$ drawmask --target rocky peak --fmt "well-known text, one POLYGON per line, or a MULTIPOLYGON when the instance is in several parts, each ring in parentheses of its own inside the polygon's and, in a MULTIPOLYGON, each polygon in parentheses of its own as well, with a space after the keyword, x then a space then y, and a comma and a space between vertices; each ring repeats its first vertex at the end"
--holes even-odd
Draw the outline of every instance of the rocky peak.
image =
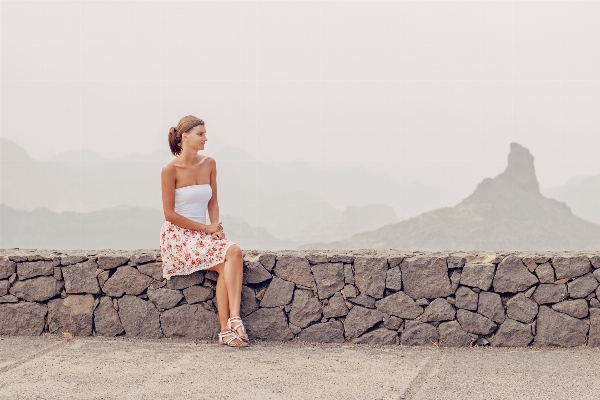
POLYGON ((487 178, 481 182, 476 191, 477 192, 483 191, 512 190, 520 190, 535 193, 540 193, 539 184, 535 175, 534 158, 530 153, 528 149, 517 143, 510 143, 511 150, 508 156, 508 164, 506 170, 493 179, 487 178))

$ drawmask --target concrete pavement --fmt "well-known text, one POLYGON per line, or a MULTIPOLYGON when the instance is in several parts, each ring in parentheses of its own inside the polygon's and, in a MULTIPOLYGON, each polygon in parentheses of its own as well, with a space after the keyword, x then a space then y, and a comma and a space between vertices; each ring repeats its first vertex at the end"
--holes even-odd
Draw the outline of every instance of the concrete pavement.
POLYGON ((402 347, 395 346, 377 347, 362 345, 313 345, 297 343, 253 343, 248 349, 233 349, 211 343, 195 343, 191 341, 166 339, 154 340, 123 338, 67 338, 46 334, 41 337, 0 337, 0 399, 307 399, 575 399, 596 399, 600 393, 600 349, 581 348, 573 349, 505 349, 487 348, 453 349, 402 347))

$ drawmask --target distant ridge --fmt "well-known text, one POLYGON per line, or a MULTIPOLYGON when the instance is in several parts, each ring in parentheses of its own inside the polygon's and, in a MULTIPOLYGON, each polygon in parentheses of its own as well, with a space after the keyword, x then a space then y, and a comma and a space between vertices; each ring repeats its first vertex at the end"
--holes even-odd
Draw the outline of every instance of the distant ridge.
POLYGON ((534 159, 529 150, 516 143, 511 143, 506 170, 494 178, 485 178, 471 195, 454 207, 438 209, 399 223, 388 225, 373 231, 357 234, 348 239, 329 243, 304 244, 303 249, 333 248, 337 249, 386 248, 409 250, 600 250, 600 225, 585 221, 575 216, 566 204, 543 196, 540 191, 534 168, 534 159))
MULTIPOLYGON (((123 250, 145 248, 160 248, 160 228, 164 222, 164 216, 162 210, 147 207, 119 205, 101 210, 86 213, 74 212, 55 213, 46 208, 41 208, 31 211, 17 210, 1 203, 0 208, 0 248, 29 248, 67 250, 82 249, 119 249, 123 250)), ((244 249, 270 249, 293 248, 295 243, 277 240, 264 228, 251 226, 242 219, 225 215, 221 217, 227 237, 234 241, 244 249)))

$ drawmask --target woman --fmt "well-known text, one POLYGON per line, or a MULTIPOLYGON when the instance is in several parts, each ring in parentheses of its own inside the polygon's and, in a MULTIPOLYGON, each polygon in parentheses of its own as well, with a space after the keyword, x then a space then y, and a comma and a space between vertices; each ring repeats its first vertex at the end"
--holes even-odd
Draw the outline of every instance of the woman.
POLYGON ((215 160, 207 156, 198 155, 198 151, 203 150, 206 140, 206 130, 203 121, 193 116, 186 116, 181 119, 176 127, 171 128, 168 137, 169 144, 172 154, 177 157, 163 168, 161 175, 163 208, 166 221, 162 226, 160 246, 163 270, 163 276, 167 279, 174 275, 186 275, 199 270, 212 270, 217 272, 216 295, 220 325, 219 344, 224 344, 234 347, 248 347, 248 338, 240 316, 240 309, 243 267, 242 252, 239 246, 226 238, 219 217, 219 209, 217 197, 216 166, 215 160), (206 214, 207 210, 211 223, 206 225, 206 214))

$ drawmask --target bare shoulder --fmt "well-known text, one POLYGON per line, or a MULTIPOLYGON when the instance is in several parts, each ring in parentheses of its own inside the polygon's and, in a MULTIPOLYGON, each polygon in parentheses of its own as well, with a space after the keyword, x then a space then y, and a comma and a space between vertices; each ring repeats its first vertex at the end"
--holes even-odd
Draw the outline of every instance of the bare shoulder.
POLYGON ((216 162, 212 157, 206 156, 205 157, 202 161, 202 162, 211 167, 211 168, 216 167, 216 162))
POLYGON ((170 176, 175 177, 176 171, 176 166, 171 163, 169 163, 162 168, 162 170, 161 174, 164 176, 170 176))

